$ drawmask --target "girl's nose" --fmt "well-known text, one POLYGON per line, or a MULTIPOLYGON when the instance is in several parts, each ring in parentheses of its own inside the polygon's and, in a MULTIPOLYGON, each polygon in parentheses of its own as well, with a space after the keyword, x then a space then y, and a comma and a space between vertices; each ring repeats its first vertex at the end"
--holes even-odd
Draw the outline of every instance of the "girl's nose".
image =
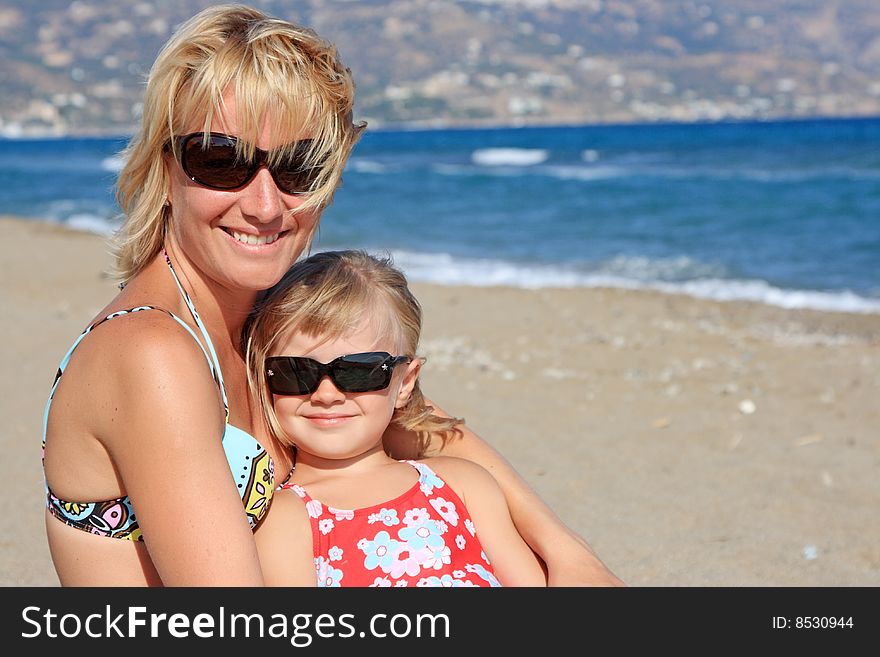
POLYGON ((325 404, 331 403, 345 399, 345 394, 338 389, 329 377, 325 375, 320 381, 317 389, 311 394, 312 400, 325 404))

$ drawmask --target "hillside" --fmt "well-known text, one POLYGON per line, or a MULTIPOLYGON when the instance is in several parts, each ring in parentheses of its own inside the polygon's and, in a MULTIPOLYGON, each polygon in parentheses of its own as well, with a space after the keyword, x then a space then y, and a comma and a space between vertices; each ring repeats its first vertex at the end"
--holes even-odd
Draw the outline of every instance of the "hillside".
MULTIPOLYGON (((665 0, 298 0, 253 2, 270 13, 310 25, 337 45, 358 83, 358 115, 375 126, 405 123, 427 125, 637 122, 880 115, 880 7, 876 0, 665 0)), ((0 16, 0 135, 129 133, 136 122, 144 77, 155 55, 175 26, 209 3, 197 0, 75 0, 4 0, 0 16)))

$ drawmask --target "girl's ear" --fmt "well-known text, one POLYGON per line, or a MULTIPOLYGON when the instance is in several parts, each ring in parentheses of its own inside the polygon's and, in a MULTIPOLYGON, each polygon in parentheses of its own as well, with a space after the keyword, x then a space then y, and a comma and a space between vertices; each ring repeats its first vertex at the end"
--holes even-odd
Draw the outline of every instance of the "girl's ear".
POLYGON ((397 394, 395 404, 395 408, 401 408, 406 404, 415 385, 424 359, 416 357, 407 366, 403 380, 397 394))

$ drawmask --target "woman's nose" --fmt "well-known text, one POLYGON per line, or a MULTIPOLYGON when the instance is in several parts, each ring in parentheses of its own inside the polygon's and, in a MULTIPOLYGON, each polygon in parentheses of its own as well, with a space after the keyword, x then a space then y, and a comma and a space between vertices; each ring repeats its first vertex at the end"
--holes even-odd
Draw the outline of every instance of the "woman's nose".
POLYGON ((246 217, 250 217, 261 223, 268 223, 276 219, 283 214, 285 207, 282 198, 282 194, 278 188, 268 168, 264 165, 258 169, 253 179, 241 190, 242 198, 240 203, 242 212, 246 217))

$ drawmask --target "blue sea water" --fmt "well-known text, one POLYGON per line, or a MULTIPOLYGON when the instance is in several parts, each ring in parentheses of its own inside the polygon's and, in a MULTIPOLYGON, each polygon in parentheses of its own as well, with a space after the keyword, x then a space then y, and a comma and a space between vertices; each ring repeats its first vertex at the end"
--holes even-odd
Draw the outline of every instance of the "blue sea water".
MULTIPOLYGON (((390 253, 412 279, 449 284, 540 286, 614 286, 657 289, 719 299, 749 299, 783 306, 880 313, 880 118, 778 122, 380 131, 368 129, 351 158, 333 205, 325 212, 315 250, 354 247, 390 253)), ((105 234, 118 226, 118 209, 113 198, 113 183, 124 139, 0 140, 0 213, 45 219, 105 234)))

